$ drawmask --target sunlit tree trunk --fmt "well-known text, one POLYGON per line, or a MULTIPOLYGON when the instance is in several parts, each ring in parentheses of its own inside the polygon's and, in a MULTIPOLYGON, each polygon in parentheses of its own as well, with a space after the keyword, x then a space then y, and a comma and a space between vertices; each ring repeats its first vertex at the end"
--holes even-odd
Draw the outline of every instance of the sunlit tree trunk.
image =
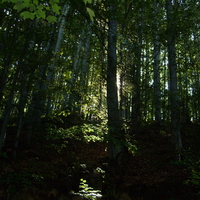
POLYGON ((54 50, 54 57, 49 66, 48 65, 50 56, 52 52, 53 43, 53 39, 55 32, 53 29, 51 33, 51 39, 42 45, 44 46, 42 50, 45 53, 46 57, 46 63, 45 63, 39 67, 38 72, 38 79, 34 86, 35 88, 32 93, 32 98, 31 103, 28 110, 27 116, 28 120, 29 128, 27 135, 27 144, 30 144, 32 136, 32 134, 35 128, 37 128, 40 124, 41 120, 41 116, 49 113, 51 109, 51 100, 52 94, 48 94, 48 90, 53 81, 55 73, 55 66, 57 57, 60 50, 61 45, 63 38, 63 31, 65 24, 66 16, 68 12, 69 8, 68 4, 66 4, 63 9, 63 14, 60 19, 60 25, 54 50), (48 75, 46 75, 47 73, 48 71, 48 75))
POLYGON ((88 62, 90 51, 90 42, 92 33, 91 32, 91 28, 89 25, 88 30, 86 33, 86 37, 84 51, 81 53, 83 54, 82 56, 83 58, 81 64, 80 82, 80 92, 79 90, 80 96, 80 100, 79 98, 80 106, 80 111, 82 106, 82 102, 85 98, 84 97, 87 93, 88 77, 89 79, 88 71, 89 69, 88 62))
POLYGON ((66 101, 64 105, 67 105, 71 112, 79 112, 79 101, 80 97, 77 81, 80 73, 80 64, 81 60, 80 55, 81 57, 81 51, 84 46, 84 41, 85 31, 83 30, 81 35, 79 39, 80 39, 74 59, 72 68, 71 79, 69 84, 68 85, 69 90, 70 88, 71 94, 65 94, 65 99, 66 101))
POLYGON ((106 102, 106 98, 104 94, 104 89, 106 82, 105 78, 106 74, 105 75, 106 71, 105 71, 107 64, 105 59, 106 57, 106 51, 104 46, 102 45, 106 42, 103 40, 105 40, 103 36, 102 41, 102 43, 101 43, 99 55, 100 59, 100 70, 99 74, 100 72, 99 83, 99 87, 98 92, 99 90, 98 106, 99 112, 102 111, 103 108, 106 103, 104 102, 106 102))
MULTIPOLYGON (((169 76, 170 80, 169 84, 170 96, 171 119, 171 121, 172 135, 175 148, 176 151, 180 151, 182 148, 182 141, 180 131, 180 118, 179 113, 180 115, 179 99, 177 87, 177 74, 176 59, 175 40, 175 27, 173 15, 173 9, 171 0, 166 0, 167 17, 168 35, 167 41, 168 43, 168 58, 169 76)), ((180 155, 179 155, 175 158, 180 159, 180 155)))
POLYGON ((152 94, 150 82, 150 76, 149 59, 149 54, 150 56, 149 48, 150 50, 149 45, 150 43, 147 38, 146 41, 147 39, 145 46, 146 47, 143 53, 143 58, 142 62, 145 67, 143 68, 142 77, 142 92, 141 96, 142 102, 142 110, 143 110, 141 119, 145 121, 152 120, 152 118, 150 112, 152 108, 151 107, 151 103, 152 94))
POLYGON ((118 107, 118 101, 117 80, 117 60, 116 49, 117 25, 116 13, 117 5, 117 1, 113 2, 114 1, 111 1, 110 10, 111 16, 109 20, 108 27, 108 52, 107 79, 107 100, 108 114, 109 142, 109 146, 108 150, 109 154, 109 159, 111 160, 115 160, 117 155, 120 151, 120 143, 119 145, 121 134, 121 130, 120 115, 118 107))
MULTIPOLYGON (((70 8, 68 4, 69 3, 65 4, 62 11, 62 15, 61 15, 59 20, 60 24, 57 37, 56 43, 54 51, 54 57, 50 64, 49 69, 49 71, 47 77, 47 82, 50 86, 51 85, 54 79, 55 73, 55 66, 57 59, 59 55, 60 50, 63 40, 64 30, 67 18, 66 17, 70 8)), ((51 94, 50 96, 47 100, 46 112, 48 115, 51 111, 51 94)), ((47 86, 48 88, 48 85, 47 86)))

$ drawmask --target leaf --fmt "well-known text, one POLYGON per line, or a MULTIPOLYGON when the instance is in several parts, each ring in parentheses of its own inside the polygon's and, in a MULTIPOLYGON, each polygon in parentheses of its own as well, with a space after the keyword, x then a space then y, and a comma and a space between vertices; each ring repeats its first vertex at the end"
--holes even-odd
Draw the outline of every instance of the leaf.
POLYGON ((92 22, 94 21, 95 14, 93 10, 87 7, 87 11, 89 15, 92 22))
POLYGON ((57 18, 54 16, 51 15, 47 16, 46 20, 47 19, 49 23, 56 22, 57 22, 57 18))
POLYGON ((36 16, 37 18, 41 18, 45 19, 46 15, 45 11, 39 10, 36 11, 36 16))
POLYGON ((33 3, 36 5, 38 5, 38 0, 33 0, 33 3))
POLYGON ((35 16, 35 13, 32 13, 28 11, 25 11, 20 14, 24 19, 32 19, 33 20, 35 16))
POLYGON ((53 5, 59 3, 59 0, 50 0, 49 3, 51 5, 53 5))
POLYGON ((92 0, 84 0, 84 2, 85 4, 90 3, 92 3, 92 0))
POLYGON ((18 2, 15 3, 14 8, 16 10, 19 12, 24 8, 25 8, 24 4, 23 3, 18 1, 18 2))
POLYGON ((35 11, 36 7, 34 4, 29 4, 29 9, 31 12, 35 11))
POLYGON ((23 3, 24 8, 25 7, 29 7, 29 3, 30 2, 26 1, 24 2, 23 3))
MULTIPOLYGON (((16 3, 16 0, 10 0, 12 3, 16 3)), ((3 0, 2 2, 9 2, 9 0, 3 0)))
POLYGON ((60 11, 58 11, 62 8, 56 4, 52 5, 52 7, 53 12, 57 13, 55 14, 60 14, 60 11))

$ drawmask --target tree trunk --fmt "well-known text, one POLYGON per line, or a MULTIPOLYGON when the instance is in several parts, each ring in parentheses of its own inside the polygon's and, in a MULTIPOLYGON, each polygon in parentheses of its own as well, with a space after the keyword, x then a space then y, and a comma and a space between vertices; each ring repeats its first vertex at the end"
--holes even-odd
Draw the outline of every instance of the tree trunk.
POLYGON ((173 15, 173 9, 171 0, 166 0, 167 17, 168 35, 167 41, 168 43, 168 58, 169 76, 170 80, 169 84, 170 96, 171 119, 171 124, 173 141, 176 153, 177 154, 176 159, 180 160, 180 152, 179 152, 182 148, 182 141, 180 131, 180 115, 179 117, 180 112, 179 99, 177 88, 177 74, 176 59, 175 40, 175 27, 173 15))
POLYGON ((107 79, 107 101, 108 113, 108 117, 109 139, 109 145, 108 149, 109 155, 109 159, 112 161, 116 160, 116 155, 120 152, 121 144, 120 145, 121 127, 120 118, 118 106, 118 102, 117 83, 117 61, 116 48, 117 26, 117 21, 115 17, 116 8, 117 2, 113 2, 113 5, 110 5, 110 11, 112 14, 112 18, 110 18, 108 26, 108 52, 107 79))
POLYGON ((141 102, 141 89, 140 85, 141 79, 141 55, 142 37, 142 29, 141 25, 137 25, 139 26, 138 29, 138 40, 134 45, 137 47, 134 49, 135 53, 135 63, 133 67, 133 73, 132 71, 133 77, 133 83, 134 89, 132 99, 132 117, 133 127, 134 133, 138 134, 140 124, 141 122, 141 108, 140 110, 141 102))
MULTIPOLYGON (((49 71, 47 77, 47 83, 50 84, 51 84, 51 81, 53 81, 55 74, 55 66, 56 62, 61 46, 63 39, 63 35, 66 21, 66 17, 68 13, 69 9, 69 5, 67 4, 65 4, 63 9, 62 12, 61 18, 59 19, 60 23, 60 24, 58 32, 57 39, 54 51, 54 57, 51 63, 50 62, 49 71)), ((51 111, 51 98, 48 98, 47 101, 46 112, 48 115, 51 111)))
MULTIPOLYGON (((80 70, 80 59, 81 51, 84 46, 84 39, 85 31, 83 30, 81 34, 80 39, 77 50, 76 54, 74 58, 73 65, 72 73, 70 83, 69 82, 68 87, 71 91, 71 94, 66 94, 65 97, 66 100, 68 99, 68 106, 71 112, 78 112, 81 110, 77 107, 79 107, 78 103, 79 105, 80 94, 78 93, 78 89, 76 83, 78 79, 78 77, 80 70)), ((66 104, 66 102, 65 101, 65 106, 66 104)))
POLYGON ((13 155, 13 159, 16 160, 17 154, 17 150, 19 142, 19 139, 23 125, 24 121, 24 110, 27 100, 28 93, 27 89, 27 85, 23 83, 27 83, 28 77, 27 79, 27 74, 24 74, 22 78, 22 84, 21 88, 22 86, 20 93, 20 97, 18 105, 18 112, 17 131, 15 139, 13 155))
MULTIPOLYGON (((26 54, 27 49, 28 51, 28 46, 29 38, 27 37, 24 42, 24 44, 21 52, 20 55, 18 63, 16 67, 16 70, 13 77, 12 85, 10 90, 10 94, 8 96, 7 103, 4 110, 2 116, 3 120, 2 129, 1 127, 0 144, 0 150, 1 150, 3 146, 5 141, 6 135, 7 126, 9 121, 10 115, 12 108, 12 106, 14 99, 15 94, 18 89, 17 90, 16 86, 20 80, 21 76, 21 74, 20 74, 23 70, 23 66, 26 54)), ((33 23, 30 23, 29 30, 30 33, 33 23)))
POLYGON ((159 28, 157 19, 158 9, 157 5, 158 6, 156 2, 155 1, 153 6, 154 12, 154 21, 153 34, 154 42, 153 40, 154 46, 153 54, 154 62, 154 66, 153 70, 154 74, 154 96, 155 114, 155 121, 160 123, 161 117, 161 108, 160 99, 161 95, 160 84, 160 46, 158 32, 159 31, 158 28, 158 26, 159 28))

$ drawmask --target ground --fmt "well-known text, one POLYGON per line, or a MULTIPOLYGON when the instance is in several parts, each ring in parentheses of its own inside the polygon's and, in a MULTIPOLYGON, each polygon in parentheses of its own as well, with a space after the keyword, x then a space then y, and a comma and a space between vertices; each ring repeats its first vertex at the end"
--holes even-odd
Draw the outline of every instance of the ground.
MULTIPOLYGON (((92 142, 87 142, 83 139, 71 138, 64 140, 48 140, 42 137, 36 136, 31 146, 20 147, 17 151, 17 158, 14 162, 12 159, 12 149, 7 148, 6 152, 1 152, 1 177, 0 181, 1 187, 0 199, 5 200, 10 199, 16 200, 20 199, 29 200, 58 199, 62 200, 77 199, 100 199, 99 195, 90 196, 91 191, 105 190, 104 182, 105 174, 109 171, 108 166, 108 160, 107 143, 100 141, 92 142), (82 190, 89 192, 80 192, 80 184, 82 184, 82 190)), ((154 199, 179 200, 195 200, 200 198, 198 187, 198 183, 194 184, 195 177, 191 177, 191 173, 190 169, 183 161, 179 162, 174 160, 171 145, 171 138, 170 134, 161 134, 150 132, 142 132, 136 136, 134 136, 130 139, 135 148, 135 151, 130 151, 128 155, 122 156, 123 160, 123 165, 119 167, 117 165, 113 167, 110 178, 110 182, 112 182, 112 199, 122 200, 149 200, 154 199)), ((198 173, 196 178, 199 179, 198 173)))

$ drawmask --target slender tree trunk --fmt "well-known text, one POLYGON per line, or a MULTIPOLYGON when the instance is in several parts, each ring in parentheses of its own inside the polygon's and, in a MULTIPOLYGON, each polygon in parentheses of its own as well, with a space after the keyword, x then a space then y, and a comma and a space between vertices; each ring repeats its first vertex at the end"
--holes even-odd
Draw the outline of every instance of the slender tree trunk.
POLYGON ((0 101, 2 101, 3 94, 4 88, 6 85, 8 74, 9 68, 10 70, 13 55, 12 53, 12 49, 16 44, 16 37, 18 37, 17 34, 18 30, 17 32, 16 30, 18 26, 18 22, 16 19, 14 23, 15 25, 14 30, 12 30, 13 24, 11 23, 8 24, 6 29, 6 33, 4 35, 3 41, 9 41, 9 44, 5 43, 3 45, 3 62, 2 69, 0 75, 0 101), (12 37, 11 35, 12 33, 12 37))
MULTIPOLYGON (((40 68, 38 72, 38 76, 40 77, 37 81, 34 86, 34 90, 32 92, 32 96, 31 103, 29 106, 28 111, 26 115, 27 116, 26 119, 29 126, 29 129, 27 135, 27 144, 30 145, 33 130, 40 126, 41 122, 41 116, 44 115, 45 111, 46 93, 45 78, 46 80, 46 73, 48 65, 47 64, 45 65, 40 66, 40 68)), ((47 52, 49 51, 45 48, 44 52, 45 51, 47 50, 47 52)), ((50 48, 49 46, 48 48, 50 48)))
MULTIPOLYGON (((21 54, 20 55, 18 63, 16 67, 16 70, 14 75, 13 78, 12 87, 11 85, 10 93, 8 96, 7 103, 5 107, 4 111, 2 115, 3 121, 0 138, 0 150, 1 150, 3 146, 5 141, 6 135, 7 126, 9 121, 10 115, 12 108, 12 104, 14 100, 14 96, 17 90, 16 86, 18 83, 21 77, 21 73, 23 70, 23 66, 26 53, 26 52, 28 48, 29 37, 27 37, 24 42, 24 43, 21 54)), ((29 31, 31 31, 31 30, 33 23, 30 23, 29 31)))
POLYGON ((16 86, 18 79, 19 75, 22 65, 22 63, 20 62, 17 67, 14 77, 13 84, 12 82, 12 87, 10 91, 10 93, 7 100, 7 103, 2 116, 3 120, 2 129, 1 128, 0 143, 0 150, 1 150, 4 144, 6 136, 6 132, 7 126, 9 119, 12 107, 12 102, 13 104, 14 97, 16 90, 16 86))
POLYGON ((24 74, 22 78, 22 84, 21 88, 22 86, 20 93, 20 97, 18 107, 18 112, 17 131, 14 145, 13 158, 15 160, 16 160, 17 154, 17 150, 19 142, 19 139, 23 125, 24 121, 24 110, 27 100, 28 93, 27 89, 27 85, 23 83, 26 83, 27 81, 27 74, 24 74))
POLYGON ((141 120, 141 108, 140 110, 141 102, 141 89, 140 85, 141 79, 141 68, 140 70, 141 64, 141 55, 142 37, 142 31, 140 26, 139 28, 139 37, 138 41, 135 45, 137 46, 135 50, 135 54, 136 64, 134 64, 133 69, 133 81, 134 89, 132 99, 132 118, 134 133, 138 133, 141 120))
MULTIPOLYGON (((75 111, 79 112, 78 109, 79 111, 78 105, 80 97, 78 93, 78 89, 76 85, 76 81, 77 81, 80 70, 80 65, 79 65, 81 60, 80 57, 82 48, 84 47, 84 38, 85 32, 84 29, 81 35, 77 50, 76 54, 74 58, 72 73, 70 83, 69 82, 68 87, 71 91, 71 95, 67 94, 65 96, 66 101, 68 99, 68 106, 71 112, 75 112, 75 111), (76 105, 75 106, 75 101, 78 104, 76 105)), ((66 104, 67 102, 65 102, 65 106, 66 104)))
POLYGON ((176 59, 175 40, 175 29, 174 18, 172 17, 173 13, 172 3, 171 0, 166 0, 167 17, 168 33, 168 59, 169 75, 170 81, 169 85, 170 95, 171 118, 171 124, 174 147, 178 154, 176 157, 179 161, 180 160, 180 156, 179 152, 182 148, 182 141, 180 131, 180 119, 179 112, 180 114, 179 99, 177 87, 177 74, 176 59))
POLYGON ((122 169, 123 159, 124 155, 123 153, 125 138, 124 140, 124 135, 121 128, 122 128, 120 117, 120 112, 118 106, 118 100, 117 77, 117 56, 116 52, 117 42, 117 22, 116 15, 117 5, 118 1, 113 1, 109 1, 110 5, 110 18, 108 24, 108 39, 107 72, 107 98, 108 120, 108 146, 109 162, 108 169, 106 172, 104 185, 105 189, 103 187, 103 193, 107 196, 103 199, 115 199, 115 194, 119 192, 115 188, 116 183, 112 181, 115 179, 115 172, 116 168, 122 169))
MULTIPOLYGON (((66 21, 66 17, 68 13, 69 9, 69 7, 68 3, 66 3, 63 8, 61 18, 59 19, 60 23, 59 29, 58 32, 57 39, 54 51, 54 57, 51 63, 50 62, 49 71, 47 77, 47 82, 49 85, 53 81, 55 74, 55 66, 56 62, 61 46, 63 39, 64 30, 66 21)), ((51 111, 51 95, 47 100, 46 112, 48 115, 51 111)))
MULTIPOLYGON (((80 92, 79 90, 80 95, 81 95, 79 100, 80 102, 80 104, 82 104, 82 100, 83 102, 85 96, 87 93, 88 77, 88 64, 87 62, 89 57, 90 51, 90 42, 92 33, 91 32, 91 28, 89 25, 88 30, 86 33, 85 47, 84 47, 82 65, 80 77, 80 92)), ((81 109, 82 105, 80 105, 80 111, 81 113, 81 109)))
POLYGON ((161 108, 160 99, 161 95, 160 84, 160 46, 158 32, 158 21, 157 19, 158 9, 157 5, 158 6, 156 2, 155 1, 153 6, 154 12, 154 23, 153 34, 154 42, 153 40, 154 46, 153 54, 154 62, 154 69, 153 67, 154 75, 154 96, 155 114, 155 120, 156 122, 160 122, 161 118, 161 108))
POLYGON ((117 1, 110 5, 110 11, 112 14, 112 18, 110 18, 108 26, 108 55, 107 76, 107 98, 108 114, 109 142, 109 146, 108 150, 109 154, 109 159, 112 160, 116 160, 116 156, 120 151, 120 144, 117 144, 120 142, 121 126, 120 119, 120 115, 118 107, 118 101, 117 80, 117 61, 116 48, 117 26, 117 22, 115 13, 117 8, 116 9, 117 2, 117 1))

